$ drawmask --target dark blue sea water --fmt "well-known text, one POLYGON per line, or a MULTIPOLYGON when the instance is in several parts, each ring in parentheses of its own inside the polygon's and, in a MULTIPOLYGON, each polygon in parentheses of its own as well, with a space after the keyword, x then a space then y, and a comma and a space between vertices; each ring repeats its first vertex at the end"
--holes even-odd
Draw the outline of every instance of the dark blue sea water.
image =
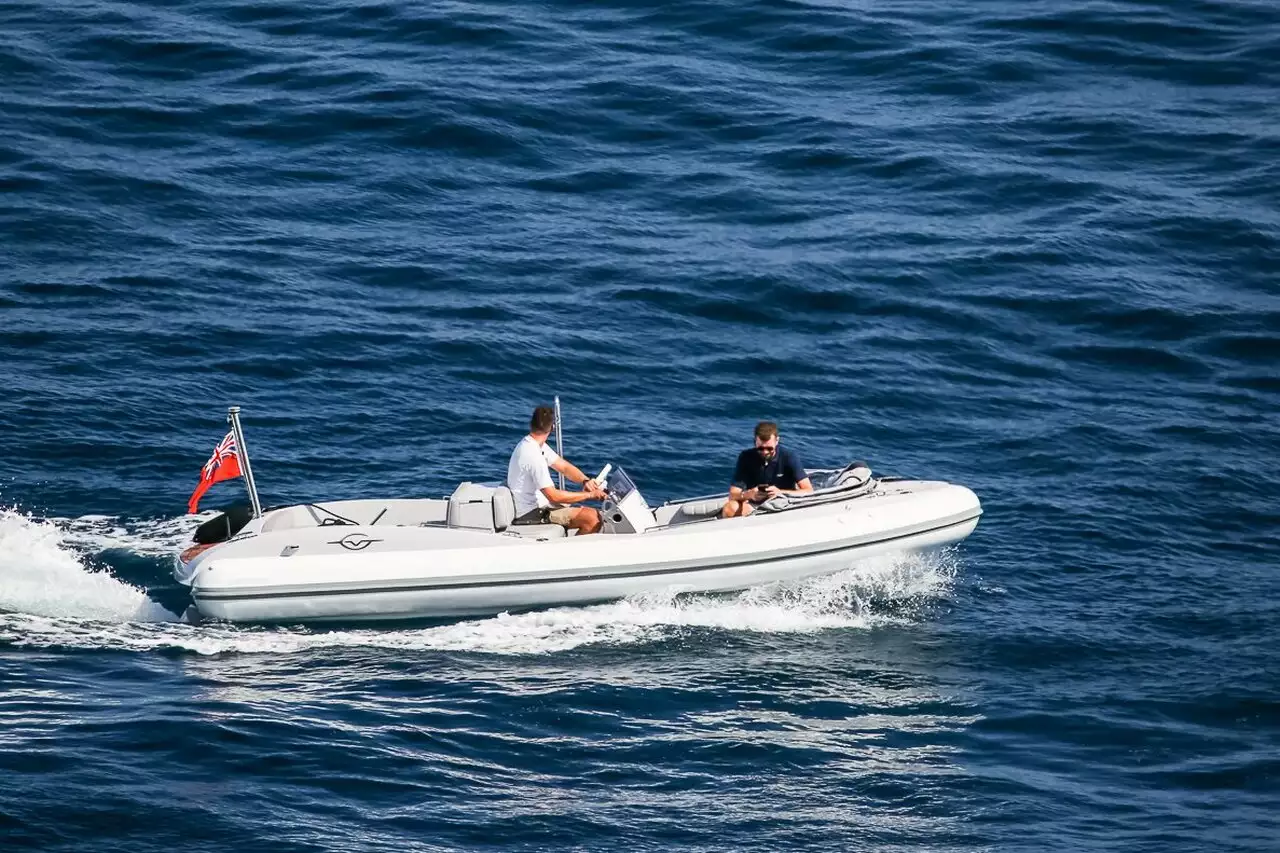
MULTIPOLYGON (((389 3, 193 0, 159 2, 0 3, 0 817, 2 851, 1078 851, 1277 851, 1280 841, 1280 7, 1270 0, 803 2, 389 3), (458 480, 499 478, 533 404, 563 398, 567 455, 586 469, 622 463, 655 499, 721 489, 756 420, 771 417, 811 467, 863 456, 880 472, 964 482, 985 501, 979 530, 952 554, 880 560, 818 582, 720 597, 665 597, 423 626, 319 630, 184 624, 168 561, 191 533, 184 504, 233 404, 240 404, 264 501, 447 494, 458 480)), ((205 506, 239 497, 224 483, 205 506)))

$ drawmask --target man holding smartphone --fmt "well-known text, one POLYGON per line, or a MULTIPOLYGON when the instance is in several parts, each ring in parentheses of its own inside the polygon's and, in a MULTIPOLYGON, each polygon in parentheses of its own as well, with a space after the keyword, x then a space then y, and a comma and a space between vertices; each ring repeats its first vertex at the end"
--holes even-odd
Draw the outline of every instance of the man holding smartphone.
POLYGON ((812 484, 797 455, 788 449, 779 446, 780 438, 777 423, 762 421, 755 428, 755 446, 739 454, 727 501, 721 514, 723 518, 748 516, 756 505, 778 494, 795 494, 813 491, 812 484))

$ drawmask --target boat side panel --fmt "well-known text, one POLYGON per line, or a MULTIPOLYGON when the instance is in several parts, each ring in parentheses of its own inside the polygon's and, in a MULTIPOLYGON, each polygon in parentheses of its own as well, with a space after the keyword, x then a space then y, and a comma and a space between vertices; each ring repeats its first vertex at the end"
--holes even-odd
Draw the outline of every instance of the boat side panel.
POLYGON ((206 617, 241 622, 366 621, 480 615, 561 605, 576 605, 617 599, 632 595, 667 590, 683 592, 726 592, 774 582, 800 580, 849 568, 859 560, 886 553, 930 550, 960 541, 977 526, 977 517, 959 523, 896 540, 854 546, 846 549, 811 555, 649 575, 601 576, 556 580, 426 588, 389 588, 379 591, 355 590, 316 594, 300 591, 296 595, 197 600, 198 609, 206 617))

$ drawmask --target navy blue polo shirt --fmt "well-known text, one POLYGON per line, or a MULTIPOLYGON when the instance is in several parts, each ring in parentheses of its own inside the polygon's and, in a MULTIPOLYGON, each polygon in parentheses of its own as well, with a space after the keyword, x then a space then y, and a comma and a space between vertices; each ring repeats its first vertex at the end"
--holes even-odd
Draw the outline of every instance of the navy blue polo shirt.
POLYGON ((772 459, 766 461, 756 448, 742 451, 739 455, 731 484, 741 489, 748 489, 763 485, 768 485, 787 490, 795 489, 807 475, 797 455, 780 444, 772 459))

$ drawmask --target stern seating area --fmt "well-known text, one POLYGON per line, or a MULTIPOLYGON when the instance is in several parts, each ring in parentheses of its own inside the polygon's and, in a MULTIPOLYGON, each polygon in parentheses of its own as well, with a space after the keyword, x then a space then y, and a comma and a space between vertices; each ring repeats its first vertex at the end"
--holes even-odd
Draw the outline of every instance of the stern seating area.
POLYGON ((307 504, 269 510, 262 529, 263 534, 281 530, 346 524, 352 522, 362 525, 391 526, 418 526, 444 523, 445 517, 445 501, 438 499, 400 499, 387 501, 369 500, 337 501, 320 504, 307 504))

